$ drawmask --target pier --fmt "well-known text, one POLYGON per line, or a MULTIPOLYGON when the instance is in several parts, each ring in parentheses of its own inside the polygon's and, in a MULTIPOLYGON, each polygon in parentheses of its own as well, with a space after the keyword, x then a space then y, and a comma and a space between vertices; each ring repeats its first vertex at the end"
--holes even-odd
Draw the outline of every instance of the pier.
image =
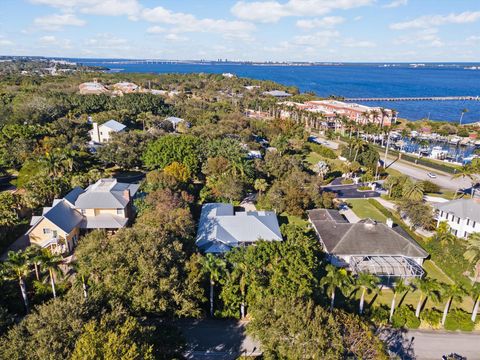
POLYGON ((388 101, 394 102, 397 101, 480 101, 480 96, 447 96, 445 97, 393 97, 371 98, 345 98, 344 101, 349 102, 367 102, 388 101))

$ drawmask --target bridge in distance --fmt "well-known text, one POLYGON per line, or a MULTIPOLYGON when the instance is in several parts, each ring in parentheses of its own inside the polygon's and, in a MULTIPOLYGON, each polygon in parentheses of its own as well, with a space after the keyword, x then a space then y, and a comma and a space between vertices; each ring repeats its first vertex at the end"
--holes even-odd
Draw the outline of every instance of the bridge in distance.
POLYGON ((393 101, 391 102, 398 101, 480 101, 480 96, 447 96, 445 97, 380 97, 376 98, 372 97, 358 98, 345 98, 344 101, 351 102, 366 102, 389 101, 393 101))

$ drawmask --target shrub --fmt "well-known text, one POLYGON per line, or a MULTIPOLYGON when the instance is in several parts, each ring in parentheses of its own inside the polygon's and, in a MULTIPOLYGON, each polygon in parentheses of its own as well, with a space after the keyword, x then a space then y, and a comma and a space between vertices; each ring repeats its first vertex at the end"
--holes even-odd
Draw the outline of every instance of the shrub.
POLYGON ((416 318, 414 310, 409 306, 401 306, 397 308, 392 318, 392 323, 393 327, 397 328, 406 327, 412 329, 418 328, 420 324, 420 319, 416 318))
POLYGON ((369 308, 366 313, 372 322, 376 324, 376 325, 380 325, 387 324, 389 317, 389 309, 384 305, 380 305, 382 306, 377 306, 369 308))
POLYGON ((321 145, 317 144, 310 144, 310 149, 314 152, 318 154, 323 157, 330 159, 336 159, 337 157, 336 153, 331 149, 321 145))
POLYGON ((446 330, 456 331, 454 330, 471 331, 474 329, 474 323, 471 321, 470 316, 467 312, 457 309, 449 312, 446 319, 444 326, 446 330))
POLYGON ((356 190, 363 191, 367 191, 372 189, 368 186, 361 186, 356 190))
POLYGON ((438 327, 440 325, 442 316, 442 312, 432 308, 433 309, 427 309, 423 311, 420 315, 421 320, 425 321, 427 324, 434 328, 438 327))
POLYGON ((440 187, 436 184, 430 181, 426 180, 421 182, 422 185, 425 193, 439 193, 440 191, 440 187))
POLYGON ((353 184, 353 180, 351 179, 343 179, 341 182, 342 184, 347 185, 353 184))

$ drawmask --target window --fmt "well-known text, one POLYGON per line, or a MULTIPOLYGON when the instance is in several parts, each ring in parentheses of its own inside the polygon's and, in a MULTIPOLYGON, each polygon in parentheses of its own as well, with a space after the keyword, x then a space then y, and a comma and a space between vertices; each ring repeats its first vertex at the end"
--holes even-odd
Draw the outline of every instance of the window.
POLYGON ((467 217, 467 220, 466 225, 468 226, 470 221, 467 217))
POLYGON ((124 210, 122 209, 117 209, 116 211, 117 215, 123 215, 124 214, 124 210))
POLYGON ((460 222, 460 217, 458 217, 457 220, 457 224, 461 223, 460 222))
POLYGON ((43 234, 50 234, 51 233, 51 229, 47 228, 43 228, 43 234))
POLYGON ((474 228, 476 227, 476 223, 474 220, 472 226, 474 228))
POLYGON ((86 214, 86 209, 81 209, 81 214, 84 215, 86 214))

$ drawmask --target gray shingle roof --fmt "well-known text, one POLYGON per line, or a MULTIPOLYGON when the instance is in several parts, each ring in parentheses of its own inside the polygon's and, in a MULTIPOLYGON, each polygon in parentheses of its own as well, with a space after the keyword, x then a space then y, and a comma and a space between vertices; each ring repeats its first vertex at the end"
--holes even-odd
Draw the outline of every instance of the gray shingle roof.
POLYGON ((342 255, 384 255, 427 258, 428 253, 422 248, 402 229, 398 226, 391 228, 385 224, 376 222, 369 219, 360 221, 359 223, 347 223, 337 210, 316 209, 309 212, 309 218, 321 240, 325 246, 327 252, 331 254, 342 255))
POLYGON ((123 208, 128 204, 128 200, 124 197, 123 192, 128 189, 132 198, 139 188, 138 184, 119 183, 114 179, 101 179, 94 184, 89 186, 83 193, 79 194, 75 203, 75 207, 82 209, 96 208, 97 209, 108 209, 123 208))
POLYGON ((126 126, 120 123, 115 120, 110 120, 101 125, 99 126, 103 126, 108 128, 116 132, 119 132, 125 129, 126 127, 126 126))
POLYGON ((434 204, 433 206, 439 210, 453 214, 457 217, 464 219, 469 219, 480 223, 480 200, 476 199, 457 199, 447 202, 434 204))
POLYGON ((86 216, 80 225, 81 228, 86 229, 116 229, 124 227, 128 222, 128 218, 123 218, 119 216, 108 214, 102 214, 95 216, 86 216))
POLYGON ((53 206, 43 213, 43 217, 49 220, 54 224, 67 233, 69 233, 82 221, 83 217, 79 212, 71 208, 64 200, 60 200, 53 206))
POLYGON ((261 239, 269 241, 281 241, 282 238, 276 214, 272 212, 263 211, 235 212, 231 204, 213 203, 203 205, 198 228, 196 244, 202 251, 211 252, 224 252, 240 243, 245 242, 250 243, 261 239))

